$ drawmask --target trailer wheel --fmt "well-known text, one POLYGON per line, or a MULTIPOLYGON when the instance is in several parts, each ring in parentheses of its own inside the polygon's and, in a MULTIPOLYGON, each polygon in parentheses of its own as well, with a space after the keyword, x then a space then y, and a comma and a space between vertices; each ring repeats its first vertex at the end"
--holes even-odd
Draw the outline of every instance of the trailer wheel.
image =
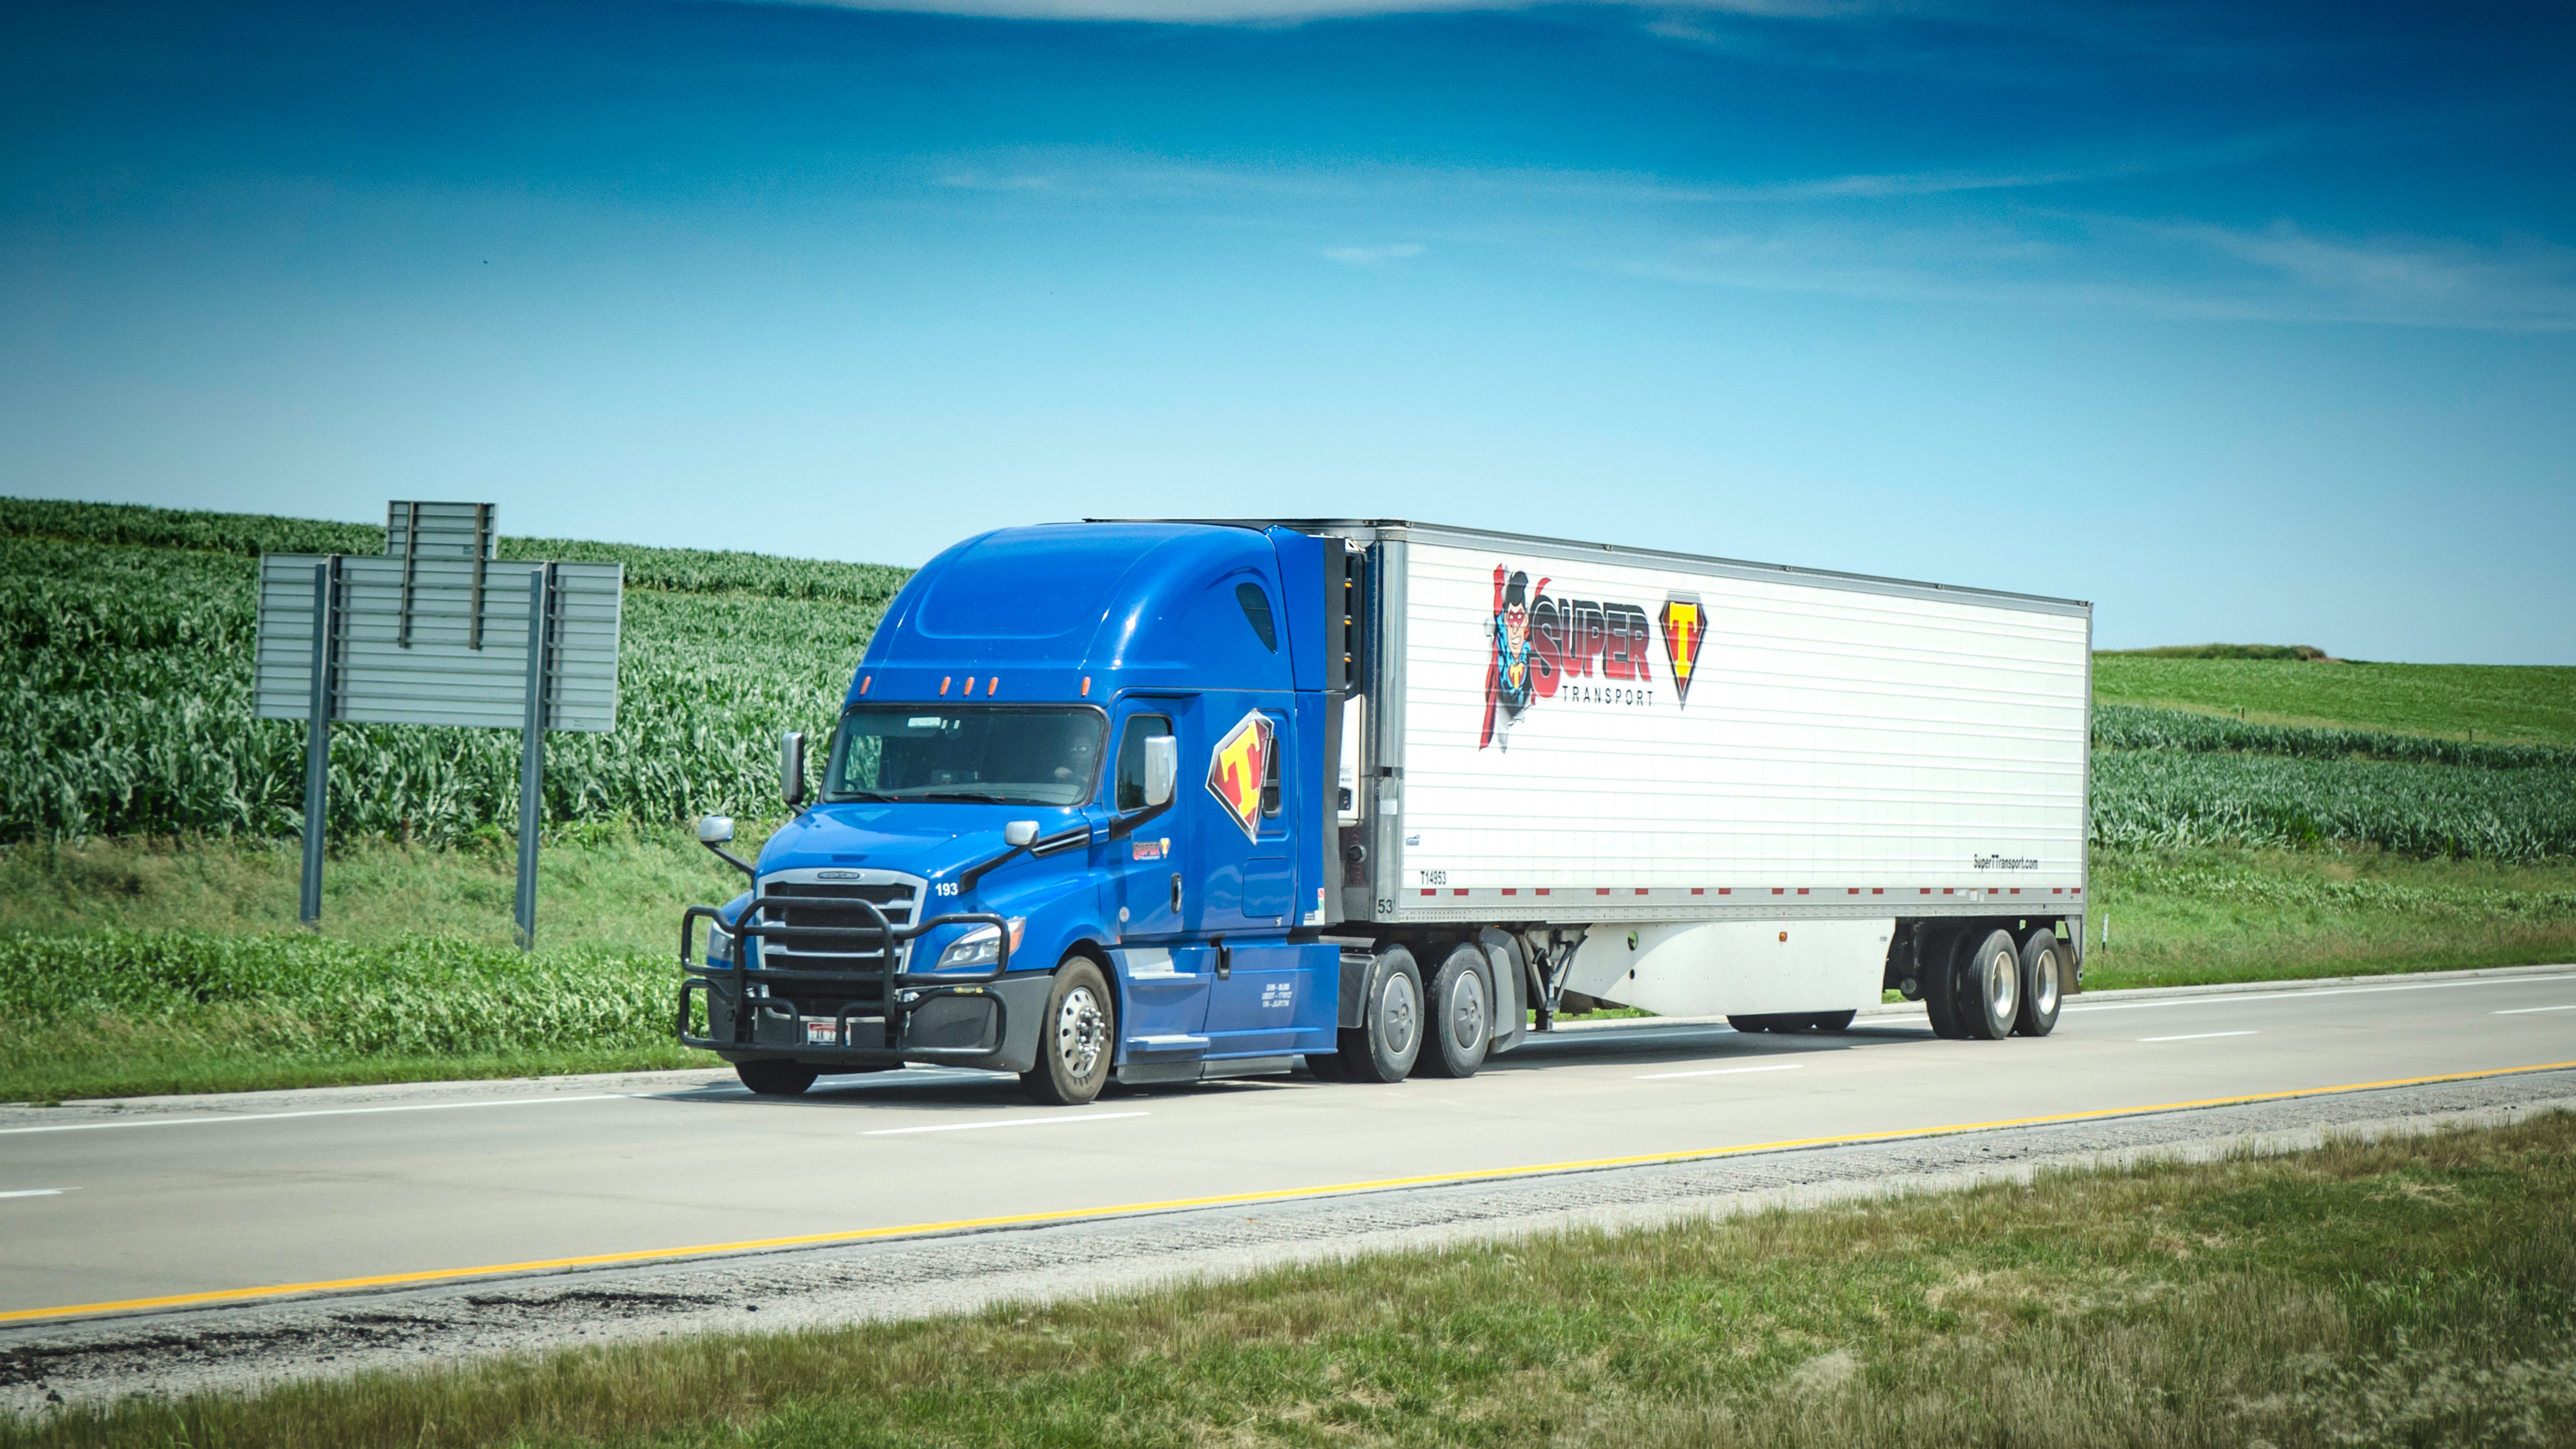
POLYGON ((1969 955, 1959 958, 1954 1005, 1964 1036, 1996 1041, 2011 1034, 2017 1021, 2022 999, 2023 968, 2020 949, 2009 932, 1998 928, 1988 933, 1969 955))
POLYGON ((796 1062, 771 1059, 736 1063, 737 1075, 744 1086, 757 1095, 784 1097, 798 1096, 808 1090, 821 1073, 816 1067, 796 1062))
POLYGON ((2021 1003, 2014 1030, 2020 1034, 2035 1037, 2048 1036, 2056 1023, 2062 1002, 2064 952, 2052 928, 2042 928, 2030 936, 2021 949, 2021 1003))
POLYGON ((1947 1039, 1962 1039, 1968 1036, 1958 1005, 1963 991, 1959 984, 1964 972, 1958 964, 1969 942, 1958 932, 1942 932, 1929 935, 1918 944, 1921 994, 1935 1035, 1947 1039))
POLYGON ((1487 978, 1490 967, 1480 947, 1463 943, 1452 950, 1436 974, 1429 995, 1427 1046, 1418 1056, 1415 1069, 1425 1075, 1459 1079, 1472 1077, 1485 1059, 1491 1038, 1492 996, 1487 978))
POLYGON ((1390 1083, 1403 1080, 1412 1070, 1423 1045, 1424 1029, 1420 973, 1409 951, 1398 945, 1379 954, 1368 973, 1363 1025, 1339 1031, 1341 1069, 1348 1081, 1390 1083))
POLYGON ((1069 957, 1057 970, 1040 1019, 1039 1061, 1020 1077, 1031 1099, 1043 1105, 1082 1105, 1095 1099, 1108 1080, 1115 1043, 1114 1012, 1110 991, 1097 965, 1086 957, 1069 957))

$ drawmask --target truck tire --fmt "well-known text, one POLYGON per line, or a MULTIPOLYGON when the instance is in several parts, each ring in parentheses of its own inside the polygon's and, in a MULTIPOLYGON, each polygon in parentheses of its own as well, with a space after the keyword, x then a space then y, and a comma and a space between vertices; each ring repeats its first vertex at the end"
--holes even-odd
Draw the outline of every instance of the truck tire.
POLYGON ((1098 966, 1086 957, 1074 956, 1058 967, 1040 1021, 1037 1064, 1020 1076, 1027 1094, 1040 1105, 1083 1105, 1096 1098, 1109 1078, 1116 1040, 1113 999, 1098 966))
POLYGON ((2043 927, 2030 935, 2021 948, 2021 1002, 2014 1030, 2019 1034, 2034 1037, 2048 1036, 2056 1024, 2062 1002, 2066 950, 2051 927, 2043 927))
POLYGON ((795 1062, 771 1059, 736 1063, 737 1075, 744 1086, 757 1095, 783 1097, 799 1096, 808 1090, 821 1073, 816 1067, 795 1062))
POLYGON ((1995 929, 1985 934, 1972 951, 1958 958, 1955 976, 1954 1010, 1965 1037, 1997 1041, 2011 1034, 2018 1019, 2022 995, 2023 969, 2020 948, 2007 930, 1995 929))
POLYGON ((1362 1026, 1339 1031, 1341 1070, 1348 1081, 1390 1083, 1403 1080, 1412 1071, 1424 1041, 1421 977, 1409 951, 1396 945, 1379 954, 1368 973, 1362 1026))
POLYGON ((1955 966, 1968 944, 1959 932, 1928 934, 1918 946, 1919 983, 1929 1022, 1937 1036, 1946 1039, 1964 1039, 1967 1035, 1957 1005, 1960 995, 1958 984, 1961 973, 1955 966))
POLYGON ((1418 1054, 1415 1070, 1424 1075, 1455 1079, 1471 1078, 1485 1059, 1491 1039, 1492 999, 1489 962, 1480 947, 1463 943, 1451 951, 1436 974, 1428 995, 1425 1049, 1418 1054))

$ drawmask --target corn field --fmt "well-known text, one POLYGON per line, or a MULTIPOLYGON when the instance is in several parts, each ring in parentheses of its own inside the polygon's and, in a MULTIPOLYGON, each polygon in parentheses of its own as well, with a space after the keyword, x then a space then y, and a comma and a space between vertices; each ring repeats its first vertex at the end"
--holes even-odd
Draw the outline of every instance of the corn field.
MULTIPOLYGON (((380 551, 383 530, 359 525, 95 505, 0 500, 0 689, 0 839, 191 833, 277 837, 301 831, 303 726, 251 719, 253 592, 259 551, 380 551)), ((549 823, 682 820, 701 813, 764 814, 773 808, 775 740, 784 728, 827 729, 870 634, 907 573, 899 568, 509 537, 503 556, 614 560, 628 567, 617 732, 549 737, 544 814, 549 823)), ((2094 842, 2111 847, 2365 843, 2408 854, 2525 861, 2576 854, 2576 749, 2468 743, 2395 734, 2258 725, 2171 710, 2109 705, 2095 712, 2094 842)), ((331 751, 331 830, 442 843, 516 815, 516 733, 405 726, 338 726, 331 751)))
MULTIPOLYGON (((187 833, 281 836, 302 830, 303 725, 252 719, 255 556, 238 552, 0 537, 0 709, 0 838, 187 833)), ((770 560, 741 590, 713 592, 630 585, 621 655, 619 725, 613 734, 549 737, 544 812, 549 824, 626 819, 663 822, 709 812, 759 814, 774 808, 776 736, 785 728, 828 729, 868 636, 904 575, 892 569, 770 560)), ((332 731, 330 829, 440 842, 516 815, 516 732, 343 724, 332 731)), ((675 550, 639 551, 666 555, 661 579, 704 582, 722 576, 713 564, 675 550)))

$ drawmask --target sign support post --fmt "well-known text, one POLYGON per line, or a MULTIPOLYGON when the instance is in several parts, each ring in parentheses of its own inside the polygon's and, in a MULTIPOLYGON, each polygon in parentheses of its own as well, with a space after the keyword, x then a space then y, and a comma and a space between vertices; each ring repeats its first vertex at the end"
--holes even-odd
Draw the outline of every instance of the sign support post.
POLYGON ((545 730, 549 722, 548 697, 552 683, 554 615, 557 596, 556 565, 547 562, 531 569, 526 683, 521 760, 516 900, 515 907, 518 941, 522 951, 534 949, 545 730))
POLYGON ((313 627, 299 914, 302 925, 318 926, 322 907, 322 883, 327 822, 330 721, 336 702, 336 644, 340 611, 339 560, 336 555, 314 566, 313 627))
POLYGON ((378 556, 267 553, 261 560, 253 717, 306 724, 307 756, 300 918, 308 926, 319 924, 327 837, 330 732, 337 722, 522 731, 514 935, 523 949, 534 949, 544 794, 545 737, 549 730, 607 734, 615 729, 623 567, 617 563, 498 560, 494 508, 488 504, 396 500, 388 506, 386 553, 378 556), (528 630, 521 653, 512 591, 526 581, 528 630))

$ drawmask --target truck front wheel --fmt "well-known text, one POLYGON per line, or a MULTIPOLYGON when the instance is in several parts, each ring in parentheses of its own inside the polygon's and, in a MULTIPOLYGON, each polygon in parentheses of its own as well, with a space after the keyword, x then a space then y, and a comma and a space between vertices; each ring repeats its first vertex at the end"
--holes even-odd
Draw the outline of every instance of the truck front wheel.
POLYGON ((1338 1037, 1342 1069, 1350 1081, 1387 1083, 1401 1081, 1410 1073, 1423 1047, 1424 1017, 1420 972, 1409 952, 1401 946, 1388 948, 1375 959, 1369 972, 1362 1026, 1342 1029, 1338 1037))
POLYGON ((1081 1105, 1096 1099, 1109 1077, 1115 1041, 1113 999, 1097 965, 1085 957, 1071 957, 1058 968, 1041 1017, 1038 1062, 1020 1077, 1030 1098, 1043 1105, 1081 1105))
POLYGON ((1458 1079, 1472 1077, 1486 1057, 1491 1037, 1492 999, 1487 980, 1488 960, 1477 946, 1462 943, 1452 950, 1437 972, 1429 993, 1430 1010, 1426 1014, 1426 1048, 1419 1053, 1416 1068, 1427 1075, 1458 1079))
POLYGON ((816 1067, 791 1061, 769 1059, 743 1062, 736 1064, 737 1076, 744 1086, 757 1095, 783 1097, 800 1095, 810 1088, 820 1074, 816 1067))

